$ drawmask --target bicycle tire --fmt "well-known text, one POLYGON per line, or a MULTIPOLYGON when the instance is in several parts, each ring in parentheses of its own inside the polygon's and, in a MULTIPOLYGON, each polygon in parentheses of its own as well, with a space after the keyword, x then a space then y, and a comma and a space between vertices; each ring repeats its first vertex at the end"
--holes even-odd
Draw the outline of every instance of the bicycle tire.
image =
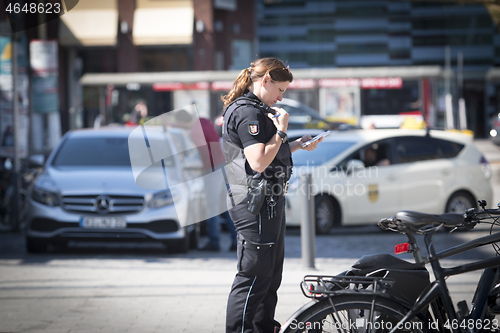
MULTIPOLYGON (((297 333, 306 332, 310 333, 337 332, 354 332, 363 333, 367 332, 388 333, 404 316, 408 311, 408 309, 396 302, 382 297, 370 295, 340 295, 331 297, 331 301, 327 299, 321 301, 306 310, 296 318, 290 322, 288 326, 282 333, 297 333), (375 297, 374 309, 372 319, 370 323, 371 308, 374 297, 375 297), (332 306, 332 301, 335 308, 335 311, 332 306)), ((426 333, 432 331, 427 320, 420 318, 415 318, 396 332, 405 332, 426 333)))

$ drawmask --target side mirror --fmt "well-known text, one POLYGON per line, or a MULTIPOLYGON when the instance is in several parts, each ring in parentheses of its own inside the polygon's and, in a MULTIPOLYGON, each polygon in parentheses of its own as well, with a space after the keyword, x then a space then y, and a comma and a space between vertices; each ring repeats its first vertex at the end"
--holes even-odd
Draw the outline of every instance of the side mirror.
POLYGON ((29 158, 29 166, 32 167, 42 167, 44 166, 45 158, 43 154, 34 154, 36 155, 31 155, 29 158))
POLYGON ((354 159, 348 161, 346 166, 347 170, 347 175, 352 174, 354 171, 363 169, 365 168, 365 164, 360 160, 354 159))

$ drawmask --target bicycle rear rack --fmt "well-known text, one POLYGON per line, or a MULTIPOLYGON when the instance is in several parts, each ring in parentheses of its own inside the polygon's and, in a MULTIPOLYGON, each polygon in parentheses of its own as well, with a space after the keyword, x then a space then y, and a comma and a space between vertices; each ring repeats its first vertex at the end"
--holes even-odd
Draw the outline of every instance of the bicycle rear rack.
POLYGON ((352 276, 338 276, 316 275, 305 275, 301 284, 301 290, 305 297, 314 299, 324 297, 328 297, 339 294, 350 294, 354 293, 375 294, 380 294, 385 293, 387 289, 392 287, 396 280, 390 278, 378 277, 352 276))

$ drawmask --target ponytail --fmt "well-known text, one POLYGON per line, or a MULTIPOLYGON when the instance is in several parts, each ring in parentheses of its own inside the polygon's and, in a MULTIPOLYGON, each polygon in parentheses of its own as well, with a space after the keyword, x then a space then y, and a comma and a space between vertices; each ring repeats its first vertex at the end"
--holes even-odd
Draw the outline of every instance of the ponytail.
POLYGON ((249 68, 242 70, 234 82, 232 90, 226 95, 221 97, 221 99, 224 103, 224 109, 232 102, 242 95, 252 82, 251 78, 250 69, 249 68))
POLYGON ((221 99, 224 103, 224 109, 231 103, 239 97, 243 95, 245 91, 250 85, 250 84, 267 75, 275 82, 293 82, 293 76, 288 66, 287 66, 280 60, 276 58, 262 58, 250 64, 252 65, 246 69, 242 70, 234 82, 232 90, 226 95, 221 97, 221 99))

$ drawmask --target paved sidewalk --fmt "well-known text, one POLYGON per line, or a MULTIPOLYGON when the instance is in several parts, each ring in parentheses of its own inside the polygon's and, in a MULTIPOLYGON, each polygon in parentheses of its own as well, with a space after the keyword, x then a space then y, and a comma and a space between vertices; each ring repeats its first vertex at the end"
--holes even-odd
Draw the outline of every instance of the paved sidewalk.
MULTIPOLYGON (((132 250, 124 248, 110 249, 74 248, 64 252, 55 252, 43 255, 28 255, 22 250, 18 235, 0 236, 0 332, 45 332, 49 333, 68 332, 135 332, 139 333, 160 332, 224 332, 224 326, 227 296, 236 270, 236 256, 234 252, 222 252, 214 254, 192 251, 184 255, 165 255, 162 249, 132 250)), ((336 274, 349 268, 363 253, 392 253, 394 245, 405 240, 400 235, 380 232, 372 228, 345 228, 332 235, 317 238, 317 251, 316 270, 303 268, 300 257, 300 236, 296 229, 287 233, 286 259, 282 286, 279 291, 279 300, 276 319, 283 322, 296 310, 308 301, 301 293, 298 286, 304 274, 336 274)), ((479 275, 475 273, 449 280, 450 288, 456 300, 464 298, 470 299, 479 275)), ((449 236, 443 233, 436 236, 436 243, 443 247, 485 234, 481 231, 449 236)), ((453 264, 484 257, 491 251, 489 247, 486 252, 475 251, 453 264)), ((229 245, 229 237, 223 233, 224 248, 229 245)))

